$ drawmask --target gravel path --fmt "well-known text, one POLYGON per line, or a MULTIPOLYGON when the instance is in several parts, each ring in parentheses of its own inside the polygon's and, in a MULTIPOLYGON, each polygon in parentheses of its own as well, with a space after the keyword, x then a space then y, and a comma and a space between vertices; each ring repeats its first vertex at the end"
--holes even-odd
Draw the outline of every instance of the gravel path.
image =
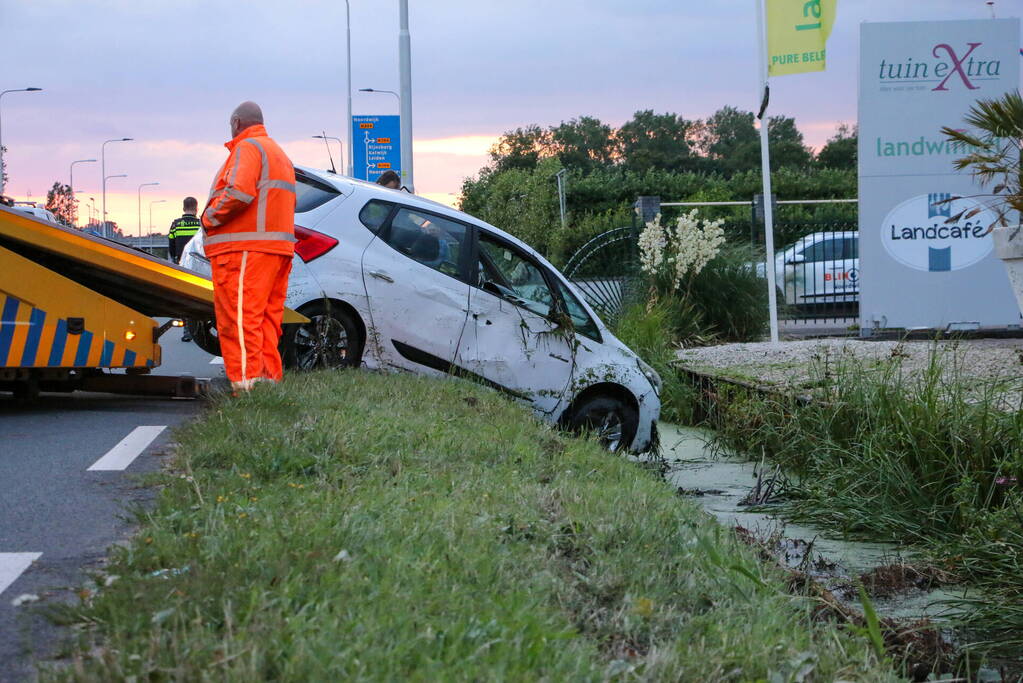
POLYGON ((903 371, 915 375, 927 368, 932 352, 941 354, 942 365, 948 370, 958 360, 961 378, 986 380, 1023 378, 1023 339, 993 339, 932 342, 928 341, 867 341, 855 339, 817 339, 775 343, 765 342, 722 345, 679 350, 678 357, 684 368, 750 380, 762 384, 780 386, 803 386, 814 377, 814 365, 818 366, 823 362, 858 362, 868 366, 879 361, 901 359, 903 371))

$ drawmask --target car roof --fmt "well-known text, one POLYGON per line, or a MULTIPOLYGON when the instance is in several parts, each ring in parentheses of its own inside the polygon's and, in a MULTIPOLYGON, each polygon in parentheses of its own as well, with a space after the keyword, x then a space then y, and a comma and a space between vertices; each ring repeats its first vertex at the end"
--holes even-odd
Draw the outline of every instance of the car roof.
POLYGON ((404 205, 418 208, 463 222, 467 221, 486 228, 487 230, 541 258, 546 265, 553 267, 537 250, 518 238, 476 217, 441 203, 401 190, 389 189, 376 183, 361 180, 323 170, 315 169, 303 166, 296 166, 295 169, 333 186, 346 195, 357 194, 365 200, 374 199, 400 203, 404 205))

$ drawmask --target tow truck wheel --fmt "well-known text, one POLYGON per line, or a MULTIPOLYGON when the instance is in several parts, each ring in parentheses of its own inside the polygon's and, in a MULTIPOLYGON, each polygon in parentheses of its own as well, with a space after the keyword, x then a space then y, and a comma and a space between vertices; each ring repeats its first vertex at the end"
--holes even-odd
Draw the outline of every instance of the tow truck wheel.
POLYGON ((592 432, 603 446, 612 452, 620 452, 626 450, 632 442, 638 429, 638 415, 635 409, 618 398, 607 396, 597 396, 584 400, 575 410, 569 425, 570 429, 577 433, 592 432))
POLYGON ((300 312, 310 320, 306 323, 286 326, 283 338, 283 359, 285 367, 294 369, 307 370, 323 368, 339 368, 358 367, 361 362, 362 339, 359 326, 352 316, 340 306, 318 302, 300 312))

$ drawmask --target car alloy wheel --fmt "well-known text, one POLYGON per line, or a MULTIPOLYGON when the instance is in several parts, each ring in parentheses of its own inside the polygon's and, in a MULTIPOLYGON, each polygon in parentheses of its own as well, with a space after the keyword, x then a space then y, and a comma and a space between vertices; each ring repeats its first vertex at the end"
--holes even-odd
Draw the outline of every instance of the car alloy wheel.
POLYGON ((357 367, 360 362, 361 350, 360 329, 355 320, 342 306, 318 303, 301 310, 310 322, 285 326, 283 359, 286 367, 304 370, 327 368, 357 367))
POLYGON ((306 370, 318 368, 340 367, 346 365, 349 343, 347 332, 340 322, 328 314, 310 316, 310 322, 299 326, 295 332, 294 338, 296 367, 306 370))
POLYGON ((601 445, 611 452, 619 452, 627 450, 635 436, 638 426, 638 414, 632 406, 617 398, 606 396, 598 396, 584 400, 576 409, 568 426, 576 433, 591 432, 601 445))

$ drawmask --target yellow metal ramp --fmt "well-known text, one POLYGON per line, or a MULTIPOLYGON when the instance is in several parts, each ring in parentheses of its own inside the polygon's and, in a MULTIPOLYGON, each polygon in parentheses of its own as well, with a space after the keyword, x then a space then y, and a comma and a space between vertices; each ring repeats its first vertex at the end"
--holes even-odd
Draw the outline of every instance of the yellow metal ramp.
MULTIPOLYGON (((77 230, 41 221, 20 211, 0 206, 0 246, 53 271, 68 279, 148 316, 187 318, 202 320, 214 320, 212 282, 201 275, 139 250, 77 230)), ((306 322, 306 317, 286 309, 284 323, 306 322)))

